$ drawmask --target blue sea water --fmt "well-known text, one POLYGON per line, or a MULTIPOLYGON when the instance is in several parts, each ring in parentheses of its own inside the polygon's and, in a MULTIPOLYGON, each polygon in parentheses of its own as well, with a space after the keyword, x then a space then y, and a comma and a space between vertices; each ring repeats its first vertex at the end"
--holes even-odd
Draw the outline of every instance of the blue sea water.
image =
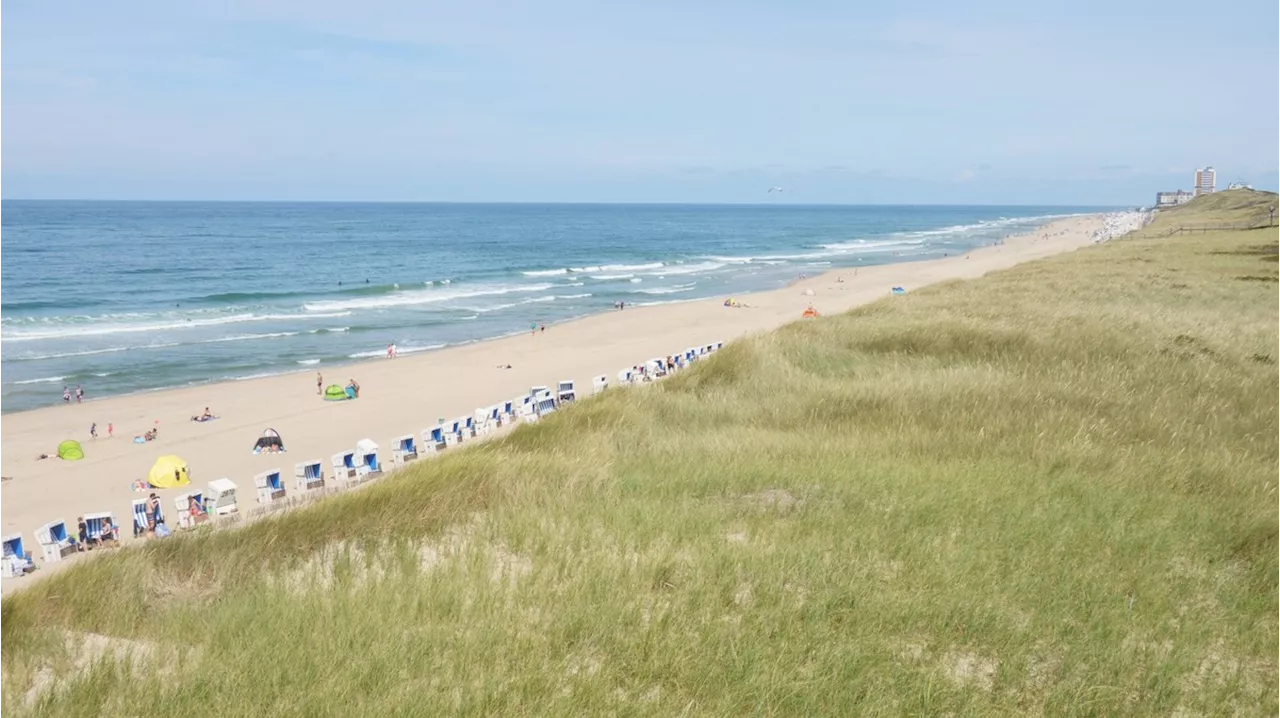
POLYGON ((799 276, 840 267, 936 257, 984 245, 1063 215, 1103 211, 1103 207, 551 205, 3 201, 0 212, 0 405, 5 413, 58 403, 64 386, 82 384, 89 398, 160 388, 313 369, 380 355, 391 341, 405 354, 525 331, 532 322, 549 323, 611 309, 616 301, 642 305, 777 288, 799 276))

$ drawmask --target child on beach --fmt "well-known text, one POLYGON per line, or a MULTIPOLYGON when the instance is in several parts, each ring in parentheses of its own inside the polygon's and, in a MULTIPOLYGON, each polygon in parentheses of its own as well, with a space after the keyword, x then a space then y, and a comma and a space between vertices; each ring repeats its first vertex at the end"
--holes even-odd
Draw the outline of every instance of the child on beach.
POLYGON ((68 386, 64 384, 63 399, 65 404, 70 404, 71 394, 68 386))
POLYGON ((113 438, 113 433, 114 428, 112 422, 109 422, 107 428, 108 438, 113 438))
POLYGON ((97 428, 96 422, 91 424, 90 432, 91 438, 95 440, 98 438, 97 428))

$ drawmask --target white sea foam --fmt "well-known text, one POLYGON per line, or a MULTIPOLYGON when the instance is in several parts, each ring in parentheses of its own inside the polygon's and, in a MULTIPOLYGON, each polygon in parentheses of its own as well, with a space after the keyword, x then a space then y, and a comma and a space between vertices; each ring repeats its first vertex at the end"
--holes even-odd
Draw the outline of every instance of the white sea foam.
POLYGON ((245 334, 202 340, 194 343, 198 344, 217 343, 252 340, 293 336, 297 335, 301 332, 273 332, 275 333, 245 334))
POLYGON ((561 269, 538 270, 522 271, 523 276, 536 277, 544 277, 559 276, 568 274, 569 270, 565 268, 559 268, 561 269))
POLYGON ((22 385, 44 383, 52 383, 65 380, 66 376, 52 376, 26 380, 17 381, 13 384, 22 385))
MULTIPOLYGON (((425 346, 407 346, 403 347, 397 346, 397 354, 409 354, 416 353, 438 349, 448 346, 447 344, 434 344, 425 346)), ((381 349, 354 353, 348 355, 348 358, 356 359, 365 358, 386 357, 386 348, 381 349)))
POLYGON ((31 361, 73 357, 86 356, 129 351, 171 347, 180 346, 179 342, 167 342, 155 344, 127 346, 67 352, 61 352, 28 356, 20 356, 14 357, 15 360, 24 361, 31 361))
POLYGON ((662 295, 680 293, 690 291, 696 287, 693 283, 686 285, 679 285, 668 287, 661 287, 635 290, 637 293, 651 295, 662 295))
POLYGON ((248 322, 329 318, 348 316, 351 312, 333 312, 331 313, 302 315, 298 314, 241 314, 204 319, 171 320, 136 324, 88 324, 66 325, 54 328, 31 330, 13 330, 3 333, 3 340, 13 342, 109 335, 121 333, 134 333, 175 330, 248 322))
POLYGON ((319 364, 321 360, 317 358, 318 359, 311 359, 297 360, 298 364, 307 366, 319 364))
POLYGON ((579 293, 581 294, 561 295, 555 295, 555 299, 561 299, 566 300, 584 298, 593 297, 592 293, 579 293))
MULTIPOLYGON (((725 267, 728 263, 713 261, 684 265, 671 265, 665 266, 661 272, 662 276, 695 274, 714 271, 725 267)), ((656 274, 654 271, 648 274, 656 274)))
POLYGON ((642 264, 613 264, 594 266, 570 268, 568 271, 572 273, 617 272, 631 272, 656 269, 659 269, 666 265, 662 261, 642 264))
POLYGON ((606 274, 604 275, 593 275, 589 278, 597 280, 617 280, 632 279, 635 274, 616 274, 612 275, 606 274))
POLYGON ((374 297, 369 297, 346 300, 336 300, 322 301, 304 304, 303 309, 309 312, 330 312, 340 310, 379 309, 436 303, 459 299, 500 295, 516 292, 539 292, 552 288, 552 284, 533 284, 531 285, 515 285, 481 286, 469 288, 405 291, 374 297))
POLYGON ((529 304, 555 301, 556 296, 544 296, 542 297, 535 297, 512 303, 507 303, 484 307, 474 307, 469 310, 474 311, 481 314, 494 312, 529 304))

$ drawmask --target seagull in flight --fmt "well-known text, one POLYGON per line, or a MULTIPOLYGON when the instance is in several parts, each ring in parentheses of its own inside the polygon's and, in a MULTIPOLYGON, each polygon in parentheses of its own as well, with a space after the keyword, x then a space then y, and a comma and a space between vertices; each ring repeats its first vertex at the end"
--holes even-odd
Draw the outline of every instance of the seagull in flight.
POLYGON ((779 192, 780 193, 784 191, 782 187, 778 187, 774 186, 775 187, 770 187, 767 193, 779 192))

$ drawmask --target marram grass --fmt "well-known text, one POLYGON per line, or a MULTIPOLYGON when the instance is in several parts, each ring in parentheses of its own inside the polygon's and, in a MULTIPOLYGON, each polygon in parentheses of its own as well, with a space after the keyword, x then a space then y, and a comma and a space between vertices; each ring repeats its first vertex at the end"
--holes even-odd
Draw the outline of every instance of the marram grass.
POLYGON ((366 489, 232 530, 182 536, 85 562, 2 601, 5 715, 566 715, 1275 715, 1277 711, 1277 330, 1276 231, 1262 231, 1114 242, 968 282, 943 285, 730 345, 710 361, 656 386, 609 392, 499 439, 421 463, 366 489))

